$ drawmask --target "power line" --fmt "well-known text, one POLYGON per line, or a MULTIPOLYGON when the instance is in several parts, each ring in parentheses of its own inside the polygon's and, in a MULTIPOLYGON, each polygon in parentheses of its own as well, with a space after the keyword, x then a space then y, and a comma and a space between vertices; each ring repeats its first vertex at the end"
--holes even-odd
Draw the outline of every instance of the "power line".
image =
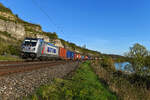
POLYGON ((58 30, 59 28, 62 33, 64 33, 63 29, 60 29, 60 27, 55 23, 54 22, 50 16, 42 9, 44 8, 41 8, 35 0, 32 0, 32 1, 36 7, 37 6, 41 11, 41 13, 42 11, 44 15, 45 14, 49 20, 58 30))

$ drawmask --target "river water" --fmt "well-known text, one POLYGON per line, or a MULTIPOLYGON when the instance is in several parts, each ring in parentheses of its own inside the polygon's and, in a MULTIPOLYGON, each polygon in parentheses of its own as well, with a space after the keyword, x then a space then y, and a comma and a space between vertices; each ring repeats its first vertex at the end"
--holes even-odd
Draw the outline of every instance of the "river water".
POLYGON ((132 72, 133 71, 132 66, 129 62, 122 62, 120 63, 116 63, 114 64, 117 71, 118 70, 129 72, 132 72))

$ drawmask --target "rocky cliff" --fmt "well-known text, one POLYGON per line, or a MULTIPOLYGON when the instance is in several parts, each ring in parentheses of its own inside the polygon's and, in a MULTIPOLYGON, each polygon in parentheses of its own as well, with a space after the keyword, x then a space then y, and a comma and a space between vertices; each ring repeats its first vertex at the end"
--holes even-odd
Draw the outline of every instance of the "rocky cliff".
POLYGON ((6 32, 18 40, 21 40, 25 38, 23 37, 37 37, 39 36, 46 39, 48 43, 49 41, 48 37, 49 38, 45 33, 44 35, 41 27, 42 26, 34 24, 26 22, 27 21, 24 21, 21 19, 16 15, 14 15, 10 9, 5 7, 1 4, 0 5, 0 32, 6 32))
POLYGON ((24 26, 21 24, 10 21, 7 21, 0 19, 0 31, 2 32, 6 32, 10 34, 11 34, 11 36, 16 38, 17 39, 23 39, 26 33, 25 30, 24 26))

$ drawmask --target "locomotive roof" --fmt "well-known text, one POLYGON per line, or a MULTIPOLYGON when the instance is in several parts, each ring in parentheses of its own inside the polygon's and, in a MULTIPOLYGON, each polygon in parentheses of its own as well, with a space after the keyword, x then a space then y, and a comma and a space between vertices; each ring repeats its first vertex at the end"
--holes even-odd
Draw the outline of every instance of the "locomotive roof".
POLYGON ((52 44, 48 42, 46 42, 47 44, 51 46, 55 47, 59 48, 53 44, 52 44))
MULTIPOLYGON (((34 38, 26 37, 25 40, 43 40, 44 41, 43 38, 34 38)), ((58 47, 52 44, 53 43, 46 42, 44 43, 46 43, 51 46, 56 47, 58 47)))
POLYGON ((24 39, 35 40, 39 40, 37 39, 43 40, 43 38, 31 38, 27 37, 24 39))

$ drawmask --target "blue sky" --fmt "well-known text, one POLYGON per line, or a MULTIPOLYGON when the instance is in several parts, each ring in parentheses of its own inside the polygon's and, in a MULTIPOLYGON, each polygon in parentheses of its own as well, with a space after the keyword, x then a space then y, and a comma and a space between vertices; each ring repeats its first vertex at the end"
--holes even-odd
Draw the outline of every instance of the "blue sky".
POLYGON ((0 0, 2 3, 13 11, 13 13, 18 14, 20 18, 26 21, 42 25, 42 30, 52 32, 57 32, 60 38, 73 42, 80 46, 86 44, 87 48, 99 51, 103 53, 119 54, 123 55, 123 53, 128 51, 129 47, 138 42, 143 45, 150 49, 150 0, 35 0, 40 7, 51 17, 52 21, 48 19, 46 15, 30 0, 0 0), (64 32, 60 31, 63 29, 64 32), (56 25, 52 24, 55 23, 56 25))

